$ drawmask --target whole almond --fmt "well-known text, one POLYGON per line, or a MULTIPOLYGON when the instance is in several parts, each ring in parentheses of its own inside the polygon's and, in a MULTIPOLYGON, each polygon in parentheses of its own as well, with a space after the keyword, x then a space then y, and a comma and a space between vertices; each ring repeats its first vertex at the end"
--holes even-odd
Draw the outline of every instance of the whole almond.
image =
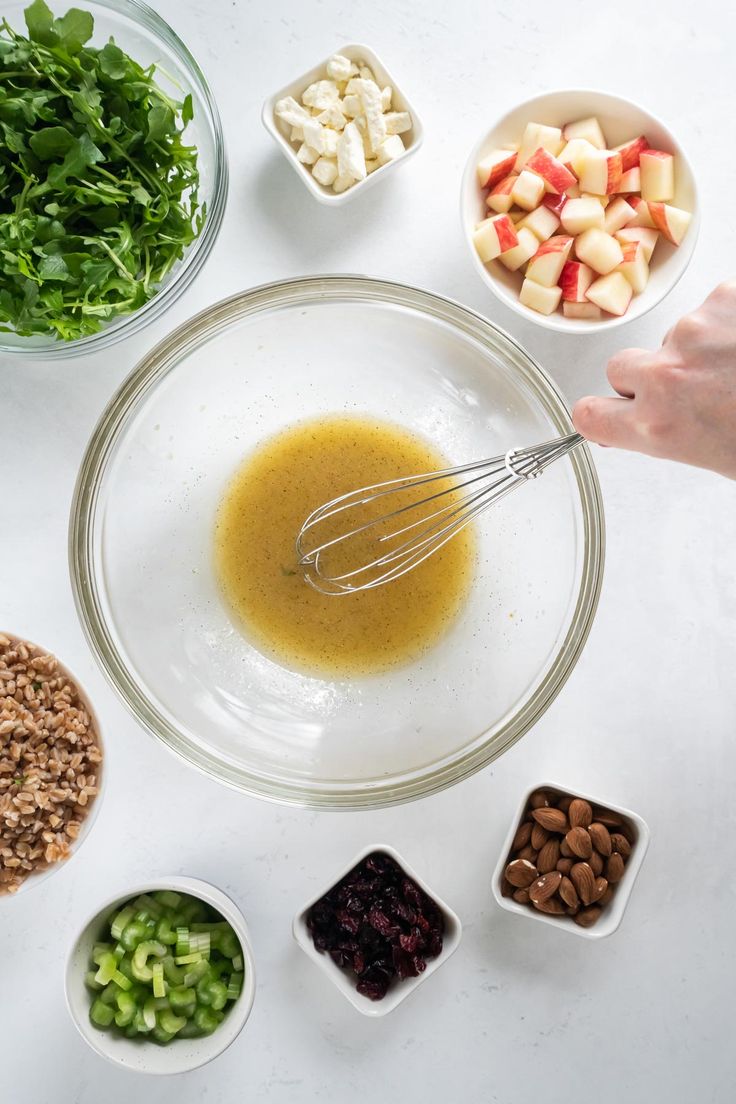
POLYGON ((605 875, 608 881, 614 884, 620 881, 624 873, 624 861, 621 855, 617 852, 613 852, 606 862, 605 869, 605 875))
POLYGON ((573 859, 573 861, 576 857, 573 852, 570 848, 565 838, 563 838, 560 845, 561 856, 565 858, 573 859))
POLYGON ((578 826, 570 829, 565 836, 565 840, 573 854, 583 859, 587 859, 591 856, 593 848, 591 838, 585 827, 578 826))
POLYGON ((518 852, 515 858, 526 860, 536 865, 536 860, 538 851, 529 844, 528 844, 518 852))
POLYGON ((564 876, 569 876, 571 869, 574 864, 572 858, 560 858, 557 863, 557 870, 564 876))
POLYGON ((559 887, 559 895, 563 902, 571 908, 578 908, 580 901, 573 883, 569 877, 563 875, 559 887))
POLYGON ((503 897, 507 898, 513 895, 514 888, 513 886, 504 875, 501 880, 501 893, 503 897))
POLYGON ((528 888, 518 888, 513 893, 513 899, 518 903, 524 905, 528 905, 530 900, 528 888))
POLYGON ((555 870, 560 856, 560 844, 558 838, 550 838, 540 850, 537 857, 536 866, 541 874, 545 874, 555 870))
POLYGON ((587 860, 596 877, 600 876, 603 873, 604 861, 603 857, 596 851, 594 849, 589 859, 587 860))
POLYGON ((571 803, 569 807, 568 814, 569 822, 572 827, 580 827, 587 828, 591 823, 593 819, 592 808, 588 802, 579 798, 575 798, 571 803))
POLYGON ((560 901, 556 897, 552 897, 538 902, 532 902, 535 908, 540 911, 548 914, 557 915, 564 915, 566 910, 560 901))
POLYGON ((608 888, 608 883, 606 877, 596 877, 592 899, 592 903, 598 902, 601 900, 608 888))
POLYGON ((613 851, 621 855, 625 862, 630 857, 631 851, 631 845, 626 837, 620 833, 612 833, 610 838, 613 851))
POLYGON ((575 923, 584 928, 588 928, 594 925, 598 920, 601 914, 600 906, 593 905, 579 911, 573 918, 575 923))
POLYGON ((536 822, 549 831, 560 834, 564 834, 568 829, 568 822, 565 814, 559 809, 548 807, 540 807, 533 810, 533 817, 536 822))
POLYGON ((512 842, 511 850, 515 852, 527 845, 530 841, 533 827, 531 822, 525 821, 519 825, 512 842))
POLYGON ((599 900, 598 903, 601 907, 605 906, 610 902, 614 895, 614 888, 609 884, 606 889, 604 893, 599 900))
POLYGON ((556 803, 557 807, 567 814, 571 803, 573 799, 571 795, 564 795, 558 799, 556 803))
POLYGON ((561 881, 562 875, 557 871, 552 871, 537 878, 529 887, 529 891, 530 899, 534 905, 547 900, 555 894, 561 881))
POLYGON ((538 823, 534 823, 531 833, 531 845, 538 850, 542 848, 550 838, 551 833, 545 828, 538 823))
POLYGON ((579 896, 584 905, 590 905, 595 889, 595 877, 591 868, 587 862, 580 862, 573 865, 570 873, 570 877, 579 896))
POLYGON ((533 792, 529 800, 529 804, 533 810, 543 807, 549 806, 550 803, 549 796, 546 791, 541 790, 533 792))
POLYGON ((611 855, 612 845, 611 836, 607 828, 599 822, 594 822, 587 828, 595 850, 605 857, 611 855))
POLYGON ((593 816, 594 820, 601 823, 610 830, 620 831, 623 824, 622 818, 617 814, 605 808, 596 807, 593 811, 593 816))
POLYGON ((518 859, 509 863, 505 869, 504 874, 505 877, 511 885, 517 888, 526 888, 539 877, 539 873, 536 867, 530 862, 524 859, 518 859))

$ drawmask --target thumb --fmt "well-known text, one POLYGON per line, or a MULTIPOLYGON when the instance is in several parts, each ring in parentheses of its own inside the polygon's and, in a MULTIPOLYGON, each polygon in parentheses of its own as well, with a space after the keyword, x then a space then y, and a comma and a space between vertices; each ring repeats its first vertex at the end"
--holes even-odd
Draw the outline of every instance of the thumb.
POLYGON ((589 396, 581 399, 573 406, 572 417, 574 426, 587 440, 601 445, 632 449, 636 447, 636 437, 633 413, 634 401, 626 398, 589 396))

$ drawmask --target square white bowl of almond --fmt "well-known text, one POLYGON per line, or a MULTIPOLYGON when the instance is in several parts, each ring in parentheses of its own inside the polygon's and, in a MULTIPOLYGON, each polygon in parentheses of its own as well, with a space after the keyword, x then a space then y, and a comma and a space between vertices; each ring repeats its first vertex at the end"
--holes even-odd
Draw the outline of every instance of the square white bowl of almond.
POLYGON ((423 128, 418 116, 378 56, 364 44, 348 44, 267 99, 262 112, 263 123, 303 182, 318 201, 328 205, 343 205, 419 149, 423 138, 423 128))
POLYGON ((637 105, 618 96, 591 90, 563 90, 536 96, 506 113, 477 143, 467 163, 461 188, 461 215, 464 233, 477 271, 496 296, 529 321, 560 332, 589 333, 619 325, 645 314, 675 286, 689 264, 697 238, 699 217, 695 176, 682 146, 660 120, 637 105))
MULTIPOLYGON (((442 965, 446 962, 459 946, 462 930, 460 918, 444 900, 440 898, 394 848, 385 844, 375 844, 364 848, 319 893, 315 894, 295 916, 292 927, 294 938, 305 953, 342 993, 359 1012, 370 1017, 381 1017, 394 1010, 442 965), (334 896, 349 876, 366 878, 364 864, 374 858, 396 872, 409 885, 414 907, 420 912, 423 908, 441 919, 441 946, 438 954, 421 952, 425 963, 415 976, 395 976, 382 995, 373 999, 358 990, 358 976, 350 967, 337 965, 326 946, 320 950, 315 943, 315 931, 310 917, 315 907, 324 904, 331 910, 334 906, 334 896)), ((403 940, 419 929, 411 927, 407 933, 399 937, 399 946, 395 950, 400 956, 406 945, 403 940)), ((351 912, 353 901, 345 905, 347 914, 351 912)), ((351 938, 346 928, 342 937, 351 938)), ((379 909, 382 902, 373 902, 379 909)))

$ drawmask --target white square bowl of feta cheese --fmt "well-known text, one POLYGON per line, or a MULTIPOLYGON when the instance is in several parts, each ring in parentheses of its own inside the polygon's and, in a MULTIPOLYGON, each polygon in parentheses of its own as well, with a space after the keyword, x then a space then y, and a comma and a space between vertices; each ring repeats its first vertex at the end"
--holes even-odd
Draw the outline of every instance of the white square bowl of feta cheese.
POLYGON ((263 123, 297 173, 318 201, 334 205, 343 204, 417 150, 423 141, 423 127, 417 115, 378 56, 364 44, 348 44, 266 100, 262 113, 263 123))

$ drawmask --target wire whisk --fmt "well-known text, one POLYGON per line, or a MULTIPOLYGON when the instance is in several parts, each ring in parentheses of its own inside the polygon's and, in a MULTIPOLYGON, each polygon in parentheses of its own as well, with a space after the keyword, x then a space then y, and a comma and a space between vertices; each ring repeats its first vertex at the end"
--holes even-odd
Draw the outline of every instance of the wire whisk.
POLYGON ((441 470, 382 482, 343 494, 317 508, 307 517, 295 541, 298 561, 310 586, 327 595, 338 596, 372 589, 398 579, 424 562, 492 505, 528 481, 537 478, 549 466, 578 447, 585 439, 575 433, 540 444, 509 450, 503 455, 441 470), (431 484, 448 482, 432 493, 431 484))

